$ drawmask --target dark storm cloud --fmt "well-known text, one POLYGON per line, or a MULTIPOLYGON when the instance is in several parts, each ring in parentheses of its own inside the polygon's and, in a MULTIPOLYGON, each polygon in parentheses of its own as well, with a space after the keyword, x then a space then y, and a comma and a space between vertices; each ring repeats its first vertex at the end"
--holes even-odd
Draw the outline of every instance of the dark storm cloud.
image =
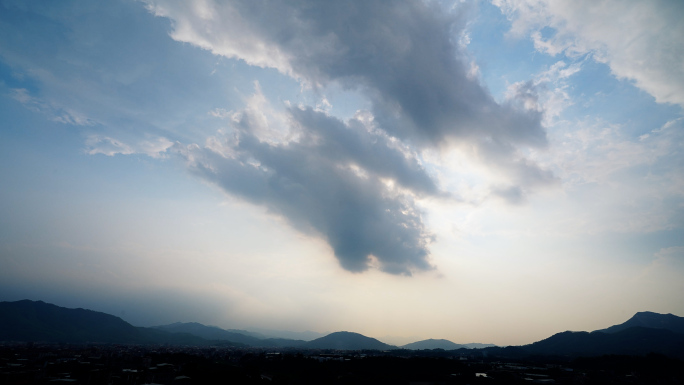
POLYGON ((415 158, 411 158, 392 146, 386 137, 368 132, 360 121, 354 120, 347 124, 325 114, 308 109, 302 110, 296 108, 289 111, 292 124, 298 131, 299 141, 276 144, 261 140, 253 134, 252 117, 247 112, 236 125, 235 137, 227 137, 222 144, 226 152, 191 146, 180 150, 192 161, 193 169, 203 177, 216 183, 230 193, 253 203, 266 206, 272 212, 282 216, 300 231, 320 235, 329 243, 343 268, 355 272, 361 272, 373 265, 375 259, 380 269, 388 273, 410 275, 413 271, 430 269, 427 245, 430 240, 415 204, 411 193, 403 192, 382 182, 381 178, 391 179, 405 189, 420 194, 437 194, 437 188, 415 158))

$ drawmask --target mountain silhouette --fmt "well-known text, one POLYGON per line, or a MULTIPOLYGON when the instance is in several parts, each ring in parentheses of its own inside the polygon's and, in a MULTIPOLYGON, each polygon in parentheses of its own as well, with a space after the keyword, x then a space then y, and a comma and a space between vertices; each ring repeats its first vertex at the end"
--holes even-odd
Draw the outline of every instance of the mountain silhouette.
MULTIPOLYGON (((209 345, 270 347, 297 347, 310 349, 361 350, 389 350, 398 348, 361 334, 349 332, 336 332, 308 342, 278 338, 260 338, 197 323, 178 323, 151 328, 135 327, 118 317, 104 313, 85 309, 69 309, 39 301, 22 300, 14 302, 0 302, 0 341, 90 343, 143 344, 166 344, 204 346, 209 345)), ((612 355, 643 355, 655 353, 684 359, 684 335, 682 325, 684 318, 668 314, 640 312, 624 323, 593 332, 563 332, 531 344, 513 347, 489 347, 479 350, 483 353, 511 357, 522 357, 530 355, 547 355, 569 357, 612 355)), ((476 344, 459 345, 447 340, 433 340, 416 341, 403 347, 407 349, 435 349, 454 350, 476 344)))
POLYGON ((172 333, 187 333, 208 340, 221 340, 242 343, 252 346, 258 345, 261 339, 235 332, 228 331, 215 326, 208 326, 195 322, 182 323, 178 322, 173 324, 156 326, 152 327, 152 328, 166 331, 172 333))
POLYGON ((627 321, 621 324, 612 326, 608 328, 600 330, 596 332, 613 333, 618 332, 633 327, 640 327, 669 330, 676 333, 684 334, 684 317, 679 317, 672 314, 662 314, 651 312, 639 312, 627 321))
POLYGON ((552 355, 577 357, 582 356, 619 355, 645 355, 649 353, 657 353, 675 357, 684 358, 684 335, 664 329, 649 328, 637 326, 612 333, 596 332, 566 332, 558 333, 546 339, 527 345, 521 346, 527 353, 539 355, 552 355))
POLYGON ((136 327, 118 317, 104 313, 79 308, 75 309, 65 308, 39 301, 22 300, 13 302, 0 302, 0 341, 44 342, 91 343, 161 344, 194 345, 208 345, 210 341, 185 333, 170 333, 160 330, 136 327))
POLYGON ((302 347, 314 349, 356 350, 383 350, 396 349, 397 347, 386 344, 373 338, 367 337, 361 334, 344 331, 336 332, 320 338, 305 343, 302 347))
POLYGON ((104 342, 138 342, 142 338, 140 330, 117 317, 104 313, 82 309, 67 309, 40 301, 23 300, 15 302, 0 302, 0 340, 68 342, 85 342, 89 341, 104 342))
POLYGON ((464 345, 460 345, 448 340, 444 339, 426 339, 401 346, 401 348, 415 350, 435 349, 454 350, 466 347, 464 345))
MULTIPOLYGON (((280 338, 284 339, 297 340, 310 341, 324 336, 329 333, 320 333, 307 330, 308 331, 298 332, 283 330, 278 330, 263 328, 252 327, 247 335, 251 335, 255 336, 260 335, 261 338, 280 338)), ((234 330, 226 329, 232 331, 234 330)))
POLYGON ((155 326, 153 328, 172 333, 187 333, 205 339, 210 340, 229 341, 243 344, 254 347, 295 347, 303 345, 306 341, 280 338, 259 338, 252 336, 239 333, 235 330, 227 330, 214 326, 207 326, 193 321, 188 323, 175 323, 167 325, 155 326))
POLYGON ((481 349, 489 347, 494 347, 498 346, 494 344, 482 343, 469 343, 465 344, 460 344, 464 347, 470 349, 481 349))
MULTIPOLYGON (((680 358, 684 358, 684 317, 680 317, 670 314, 662 314, 651 312, 638 312, 626 322, 593 332, 566 332, 558 333, 546 339, 527 345, 520 346, 521 350, 516 350, 517 355, 522 350, 530 354, 565 356, 569 357, 611 355, 645 355, 651 353, 657 353, 680 358)), ((491 348, 487 351, 494 352, 491 348)))

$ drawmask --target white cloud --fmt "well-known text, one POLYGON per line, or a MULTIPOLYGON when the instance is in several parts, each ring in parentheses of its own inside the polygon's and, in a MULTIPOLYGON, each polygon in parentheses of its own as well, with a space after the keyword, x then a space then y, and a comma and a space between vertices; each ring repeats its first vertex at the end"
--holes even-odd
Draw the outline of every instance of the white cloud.
MULTIPOLYGON (((292 55, 283 51, 277 44, 267 41, 260 34, 232 3, 224 2, 219 4, 209 0, 165 2, 150 0, 145 2, 149 11, 160 17, 168 17, 174 21, 174 27, 171 37, 177 41, 188 42, 208 50, 217 55, 244 60, 248 64, 265 68, 274 68, 287 75, 299 77, 290 64, 293 59, 292 55)), ((292 16, 290 11, 279 15, 284 18, 292 16)), ((268 8, 279 8, 277 4, 269 4, 268 8)), ((277 10, 273 10, 272 17, 277 17, 277 10)))
POLYGON ((83 114, 72 109, 63 107, 53 102, 48 103, 40 98, 31 95, 27 89, 20 88, 18 89, 12 89, 11 94, 12 98, 23 104, 28 109, 35 112, 41 113, 47 116, 52 120, 60 123, 81 126, 92 126, 96 122, 83 114))
POLYGON ((682 135, 682 119, 676 119, 652 130, 640 138, 634 138, 626 133, 622 126, 598 120, 563 122, 557 124, 551 132, 550 138, 552 151, 537 155, 536 160, 543 164, 549 164, 563 182, 565 214, 557 213, 558 218, 564 216, 565 221, 574 223, 568 231, 574 233, 594 233, 607 232, 638 233, 670 230, 684 225, 684 176, 674 164, 681 164, 684 150, 682 135))
POLYGON ((543 114, 543 124, 547 127, 551 126, 554 122, 561 114, 564 109, 573 103, 567 92, 569 86, 567 79, 574 74, 580 71, 582 62, 569 65, 562 61, 558 61, 547 70, 543 71, 530 80, 526 81, 517 82, 508 86, 506 94, 506 99, 510 102, 522 104, 522 108, 538 112, 543 114))
POLYGON ((107 136, 92 135, 86 141, 86 152, 91 155, 102 154, 109 156, 113 156, 117 154, 127 155, 134 154, 143 154, 155 158, 161 158, 167 150, 173 146, 173 142, 163 137, 159 137, 143 140, 139 140, 133 143, 125 143, 124 141, 107 136))
POLYGON ((231 117, 233 114, 233 112, 227 110, 222 108, 216 108, 210 111, 209 110, 209 115, 221 119, 225 119, 231 117))
POLYGON ((518 36, 529 34, 538 50, 553 55, 563 53, 571 57, 589 53, 597 60, 608 64, 616 77, 633 81, 635 85, 654 96, 657 102, 684 105, 684 30, 684 3, 678 1, 654 0, 650 1, 604 0, 554 1, 548 0, 493 0, 512 22, 511 34, 518 36), (544 36, 546 26, 555 31, 551 36, 544 36))

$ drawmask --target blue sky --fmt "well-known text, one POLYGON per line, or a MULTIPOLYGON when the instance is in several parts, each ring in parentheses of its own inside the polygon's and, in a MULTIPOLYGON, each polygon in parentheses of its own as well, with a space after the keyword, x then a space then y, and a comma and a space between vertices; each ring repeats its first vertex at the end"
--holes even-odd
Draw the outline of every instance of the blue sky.
POLYGON ((149 1, 0 2, 0 177, 0 300, 33 299, 109 312, 141 326, 192 320, 224 327, 327 331, 352 330, 396 344, 427 338, 446 338, 458 343, 524 344, 563 330, 594 330, 622 322, 639 310, 684 315, 684 156, 682 151, 684 122, 684 7, 677 1, 548 2, 527 0, 323 3, 304 1, 149 1))

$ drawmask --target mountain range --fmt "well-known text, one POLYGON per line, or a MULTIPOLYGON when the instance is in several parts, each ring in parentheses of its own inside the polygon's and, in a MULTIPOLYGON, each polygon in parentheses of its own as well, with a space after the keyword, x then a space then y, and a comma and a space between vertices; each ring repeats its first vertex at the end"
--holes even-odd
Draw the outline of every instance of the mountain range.
POLYGON ((234 330, 225 330, 215 326, 208 326, 194 322, 188 323, 176 323, 167 325, 155 326, 152 328, 167 332, 174 333, 187 333, 207 340, 236 342, 255 347, 296 347, 304 345, 307 341, 281 338, 268 338, 262 335, 259 337, 254 336, 260 334, 254 334, 246 335, 250 332, 234 330))
POLYGON ((556 334, 548 338, 522 347, 529 353, 540 355, 559 355, 575 357, 582 356, 597 356, 613 354, 622 355, 644 355, 652 352, 684 358, 684 335, 666 329, 652 328, 638 326, 621 330, 613 333, 595 332, 565 332, 556 334))
MULTIPOLYGON (((14 302, 0 302, 0 341, 14 341, 37 342, 35 341, 81 343, 92 342, 105 343, 150 344, 207 345, 209 341, 188 333, 170 333, 155 329, 136 327, 119 318, 105 313, 82 309, 69 309, 39 301, 22 300, 14 302)), ((223 345, 240 346, 246 346, 241 344, 226 341, 223 345)))
POLYGON ((243 347, 284 347, 304 349, 357 350, 382 350, 409 349, 413 350, 438 349, 468 354, 470 348, 481 354, 514 357, 534 355, 548 355, 569 357, 605 355, 609 354, 644 355, 653 352, 684 359, 684 318, 669 314, 642 312, 636 314, 625 323, 592 332, 562 332, 540 341, 526 345, 502 348, 486 344, 468 344, 460 345, 444 339, 428 339, 397 347, 360 334, 346 331, 337 332, 309 341, 281 338, 270 338, 262 334, 237 330, 227 330, 194 322, 163 325, 150 328, 136 327, 113 315, 84 309, 69 309, 39 301, 22 300, 14 302, 0 302, 0 341, 43 342, 194 345, 198 346, 217 345, 243 347))

